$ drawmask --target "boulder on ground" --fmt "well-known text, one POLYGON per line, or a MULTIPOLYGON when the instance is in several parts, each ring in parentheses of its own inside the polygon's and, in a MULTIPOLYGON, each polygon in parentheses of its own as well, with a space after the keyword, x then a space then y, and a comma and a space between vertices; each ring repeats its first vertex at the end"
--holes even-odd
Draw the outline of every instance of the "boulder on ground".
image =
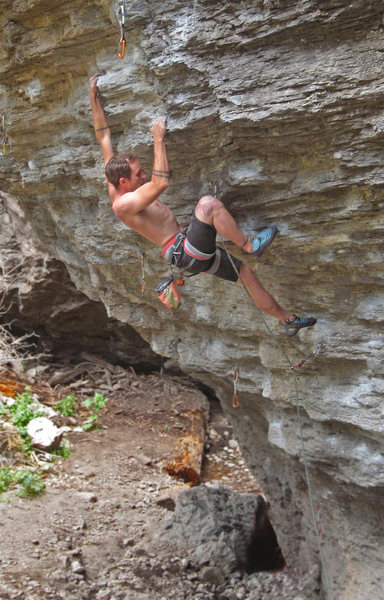
POLYGON ((30 421, 27 426, 27 433, 31 438, 33 446, 42 450, 50 451, 59 449, 63 433, 61 429, 57 428, 51 420, 46 417, 37 417, 30 421))

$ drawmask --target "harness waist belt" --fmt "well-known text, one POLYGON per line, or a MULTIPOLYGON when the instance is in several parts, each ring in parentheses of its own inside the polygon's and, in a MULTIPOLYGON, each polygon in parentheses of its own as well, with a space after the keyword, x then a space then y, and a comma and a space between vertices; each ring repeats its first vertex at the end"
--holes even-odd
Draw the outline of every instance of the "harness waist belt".
POLYGON ((162 253, 162 258, 164 258, 164 256, 167 250, 176 240, 176 235, 169 240, 163 248, 162 253))

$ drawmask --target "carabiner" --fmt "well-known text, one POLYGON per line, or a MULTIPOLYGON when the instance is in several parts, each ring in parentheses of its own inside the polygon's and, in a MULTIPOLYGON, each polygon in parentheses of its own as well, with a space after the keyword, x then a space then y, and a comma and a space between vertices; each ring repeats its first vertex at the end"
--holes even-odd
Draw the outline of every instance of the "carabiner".
POLYGON ((120 59, 123 59, 125 55, 125 51, 126 41, 124 37, 123 36, 120 40, 119 47, 118 55, 120 59))

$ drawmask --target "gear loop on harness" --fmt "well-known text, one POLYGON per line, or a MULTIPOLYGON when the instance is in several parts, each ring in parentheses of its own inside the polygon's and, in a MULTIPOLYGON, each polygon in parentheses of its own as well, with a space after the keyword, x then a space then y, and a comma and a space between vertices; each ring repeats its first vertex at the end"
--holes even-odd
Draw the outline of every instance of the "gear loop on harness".
POLYGON ((118 55, 120 59, 123 59, 125 55, 125 48, 126 44, 125 33, 125 11, 124 4, 123 2, 120 6, 120 21, 121 35, 119 45, 118 55))

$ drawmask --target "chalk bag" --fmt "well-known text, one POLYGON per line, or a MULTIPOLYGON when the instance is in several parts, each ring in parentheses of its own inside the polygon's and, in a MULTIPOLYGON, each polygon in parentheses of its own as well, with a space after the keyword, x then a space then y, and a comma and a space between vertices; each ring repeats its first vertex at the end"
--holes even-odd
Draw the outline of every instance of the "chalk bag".
POLYGON ((159 284, 156 289, 157 294, 159 299, 168 309, 172 310, 176 310, 181 304, 181 299, 176 286, 173 276, 170 276, 159 284))

